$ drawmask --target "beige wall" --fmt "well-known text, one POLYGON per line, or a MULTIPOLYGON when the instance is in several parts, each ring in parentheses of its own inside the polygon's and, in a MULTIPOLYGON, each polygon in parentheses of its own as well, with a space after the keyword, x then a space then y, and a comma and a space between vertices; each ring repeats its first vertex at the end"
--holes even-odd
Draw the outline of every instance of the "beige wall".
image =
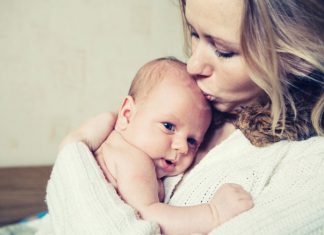
POLYGON ((131 80, 138 68, 146 61, 160 56, 173 55, 183 59, 182 47, 183 43, 180 17, 176 0, 125 0, 121 1, 111 0, 0 0, 0 7, 0 129, 0 166, 35 165, 50 164, 54 162, 57 152, 57 145, 66 133, 89 117, 106 110, 115 110, 126 93, 131 80))

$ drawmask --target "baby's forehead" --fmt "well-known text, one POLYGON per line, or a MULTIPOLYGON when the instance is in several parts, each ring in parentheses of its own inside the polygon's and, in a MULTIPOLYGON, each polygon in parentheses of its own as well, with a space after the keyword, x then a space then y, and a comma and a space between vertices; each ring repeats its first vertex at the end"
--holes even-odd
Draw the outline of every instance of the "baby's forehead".
POLYGON ((169 87, 179 87, 180 90, 182 86, 183 87, 192 86, 196 84, 193 79, 186 70, 186 65, 181 62, 165 60, 155 61, 150 63, 143 67, 143 69, 141 72, 141 76, 137 84, 139 84, 137 91, 137 95, 144 97, 158 88, 162 84, 169 84, 169 87))
POLYGON ((159 76, 161 82, 162 81, 174 83, 174 86, 179 85, 179 86, 184 85, 196 84, 193 77, 188 73, 186 68, 186 64, 184 64, 172 61, 161 61, 155 70, 156 75, 159 76))
POLYGON ((156 61, 150 66, 148 66, 148 70, 152 70, 152 75, 156 74, 155 75, 163 77, 168 75, 171 74, 176 74, 190 77, 186 69, 186 64, 178 61, 166 60, 159 60, 161 61, 156 61))
POLYGON ((203 107, 208 103, 196 83, 191 79, 185 76, 180 76, 174 73, 166 77, 150 91, 148 98, 151 99, 155 99, 161 102, 174 103, 178 104, 178 106, 185 106, 183 107, 192 106, 199 106, 200 103, 203 107))
MULTIPOLYGON (((178 106, 184 105, 185 107, 192 106, 193 104, 201 106, 206 106, 207 102, 193 77, 187 72, 186 64, 177 60, 160 59, 149 62, 141 68, 133 82, 129 93, 135 100, 137 104, 157 106, 161 106, 160 103, 170 102, 177 103, 178 106)), ((201 109, 195 110, 193 112, 201 112, 201 109)))

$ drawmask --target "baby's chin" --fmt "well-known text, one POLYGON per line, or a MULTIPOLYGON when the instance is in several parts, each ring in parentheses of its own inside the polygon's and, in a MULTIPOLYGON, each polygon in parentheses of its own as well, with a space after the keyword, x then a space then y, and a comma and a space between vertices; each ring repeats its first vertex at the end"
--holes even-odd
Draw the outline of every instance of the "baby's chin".
POLYGON ((181 173, 174 172, 170 173, 171 172, 166 172, 160 169, 158 169, 157 172, 157 178, 160 179, 164 178, 165 177, 170 177, 175 176, 181 174, 181 173))
POLYGON ((160 179, 168 175, 167 174, 167 173, 160 169, 157 169, 156 174, 158 179, 160 179))

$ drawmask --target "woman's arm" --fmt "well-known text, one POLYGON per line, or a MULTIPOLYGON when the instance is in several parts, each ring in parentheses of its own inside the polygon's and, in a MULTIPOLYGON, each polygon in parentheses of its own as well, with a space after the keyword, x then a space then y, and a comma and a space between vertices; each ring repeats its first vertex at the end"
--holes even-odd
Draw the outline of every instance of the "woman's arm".
POLYGON ((92 152, 96 151, 108 136, 113 129, 117 118, 117 114, 112 112, 107 112, 94 117, 88 120, 78 128, 67 135, 60 144, 59 149, 62 149, 65 145, 70 143, 79 141, 85 143, 89 148, 92 152))
POLYGON ((202 204, 194 206, 173 206, 161 203, 154 203, 141 208, 140 212, 143 218, 147 220, 155 221, 159 224, 163 234, 187 234, 198 233, 207 234, 214 228, 222 224, 228 220, 253 207, 253 203, 250 194, 245 191, 242 187, 236 184, 224 184, 219 189, 209 203, 202 204))
POLYGON ((304 145, 294 146, 294 152, 282 162, 272 176, 268 183, 261 193, 255 197, 255 204, 253 208, 245 213, 240 215, 214 230, 211 234, 216 235, 234 235, 243 234, 247 235, 258 234, 270 235, 274 234, 291 235, 300 234, 298 235, 320 234, 324 234, 324 185, 323 181, 324 171, 324 138, 317 137, 311 140, 307 140, 304 145))

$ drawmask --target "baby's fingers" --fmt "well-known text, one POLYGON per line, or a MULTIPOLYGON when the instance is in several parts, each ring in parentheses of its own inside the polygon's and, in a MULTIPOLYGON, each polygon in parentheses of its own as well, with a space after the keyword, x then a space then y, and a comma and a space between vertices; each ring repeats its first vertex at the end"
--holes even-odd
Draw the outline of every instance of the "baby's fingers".
POLYGON ((243 198, 239 199, 238 204, 238 205, 242 212, 243 211, 247 210, 253 207, 254 205, 253 201, 251 197, 247 198, 243 198))

